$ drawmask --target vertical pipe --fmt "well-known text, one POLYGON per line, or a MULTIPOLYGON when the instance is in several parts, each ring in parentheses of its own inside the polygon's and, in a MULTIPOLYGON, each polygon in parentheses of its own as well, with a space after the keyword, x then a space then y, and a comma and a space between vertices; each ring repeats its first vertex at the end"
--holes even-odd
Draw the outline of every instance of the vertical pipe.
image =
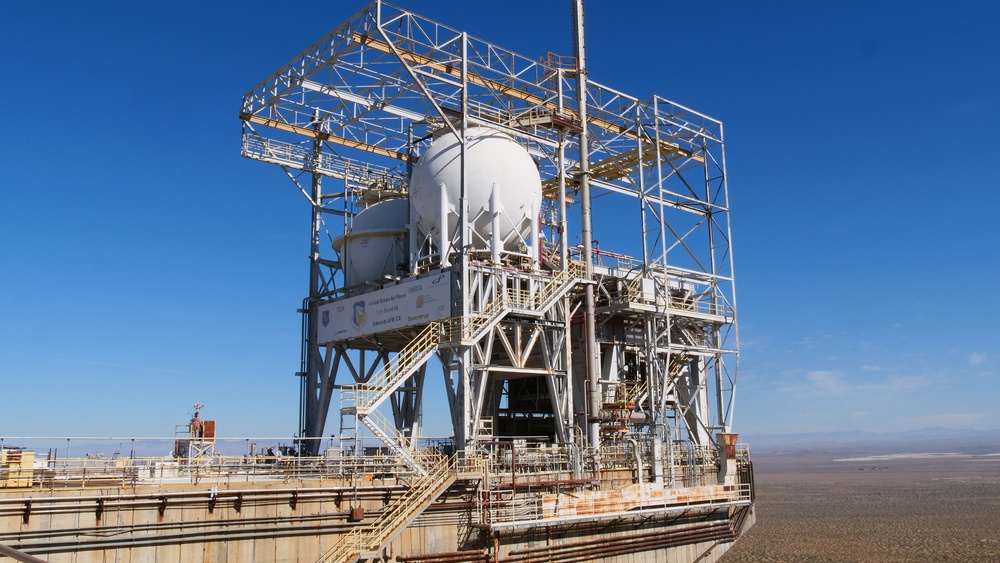
POLYGON ((633 449, 633 455, 636 465, 636 483, 641 483, 645 482, 644 467, 638 443, 634 438, 628 438, 624 441, 631 444, 633 449))
MULTIPOLYGON (((565 147, 567 136, 566 129, 559 129, 558 161, 559 249, 559 267, 564 270, 569 267, 567 210, 566 205, 566 164, 565 147)), ((564 361, 564 369, 571 374, 572 354, 570 307, 570 298, 568 294, 564 299, 563 309, 566 321, 563 347, 564 361)), ((575 409, 574 401, 575 385, 574 377, 566 377, 567 411, 570 417, 567 423, 580 430, 573 420, 575 409)), ((579 439, 571 432, 570 440, 574 447, 574 478, 578 478, 580 447, 584 441, 581 430, 579 439), (579 443, 575 442, 577 438, 579 443)), ((561 114, 563 108, 563 90, 562 69, 558 76, 558 108, 561 114)))
MULTIPOLYGON (((469 190, 469 105, 469 34, 462 31, 462 136, 460 140, 462 148, 462 184, 459 190, 459 199, 460 207, 458 221, 462 229, 459 239, 459 263, 462 267, 462 281, 467 284, 468 280, 465 256, 469 242, 469 190)), ((462 312, 468 313, 467 309, 462 312)))
MULTIPOLYGON (((417 272, 418 254, 418 248, 417 231, 414 222, 413 215, 412 200, 407 196, 407 220, 408 238, 409 274, 414 276, 417 272)), ((407 193, 409 193, 414 161, 413 146, 413 125, 411 122, 408 127, 407 143, 406 184, 407 193)))
POLYGON ((444 183, 439 183, 439 189, 440 205, 439 212, 440 216, 439 239, 438 243, 440 256, 440 262, 441 268, 446 268, 450 266, 449 257, 450 252, 449 243, 449 222, 447 188, 444 183))
POLYGON ((411 275, 416 275, 419 259, 419 250, 421 243, 418 239, 418 231, 412 216, 412 204, 409 204, 411 209, 407 226, 409 233, 409 239, 408 243, 409 247, 409 271, 411 275))
MULTIPOLYGON (((642 272, 645 277, 651 263, 647 238, 647 200, 644 165, 640 165, 638 177, 639 187, 640 221, 642 244, 643 267, 642 272)), ((637 106, 636 111, 634 127, 638 133, 637 140, 638 161, 641 163, 645 162, 644 153, 645 146, 644 145, 645 132, 643 129, 641 117, 639 108, 637 106)))
POLYGON ((664 481, 663 453, 663 443, 658 431, 651 436, 652 440, 653 472, 653 482, 659 485, 662 485, 664 481))
MULTIPOLYGON (((317 297, 320 291, 320 282, 322 274, 320 264, 320 238, 322 230, 322 202, 321 175, 317 172, 313 172, 311 180, 311 210, 312 214, 310 240, 310 276, 307 303, 305 308, 307 317, 305 356, 303 363, 305 368, 305 375, 300 390, 302 394, 301 401, 305 411, 300 417, 301 425, 299 435, 302 440, 301 447, 308 448, 309 455, 317 455, 319 444, 304 439, 313 435, 320 436, 324 429, 315 427, 320 415, 318 411, 324 405, 319 405, 313 390, 313 385, 320 380, 320 370, 321 366, 318 347, 318 329, 319 321, 317 297)), ((316 123, 317 135, 313 142, 313 159, 318 161, 322 148, 322 142, 318 135, 319 124, 316 123)))
POLYGON ((491 259, 496 266, 500 263, 500 246, 501 242, 499 233, 500 229, 500 222, 499 189, 497 183, 493 183, 490 198, 491 230, 492 228, 491 245, 491 259))
POLYGON ((667 428, 666 434, 667 438, 666 447, 667 445, 667 462, 669 470, 669 477, 668 486, 672 487, 676 487, 677 471, 677 460, 675 454, 676 454, 674 446, 674 434, 676 426, 676 423, 675 426, 667 428))
MULTIPOLYGON (((657 252, 655 247, 650 250, 649 262, 654 262, 658 257, 660 269, 651 276, 654 281, 654 290, 662 290, 664 299, 669 300, 669 277, 666 270, 667 264, 667 255, 666 228, 664 202, 664 186, 665 180, 662 167, 660 116, 658 99, 654 97, 653 104, 654 125, 653 129, 654 143, 652 149, 655 155, 655 185, 657 198, 654 210, 654 216, 658 220, 654 227, 658 229, 657 237, 660 241, 660 254, 655 259, 653 254, 657 252)), ((657 387, 656 396, 655 421, 667 423, 666 406, 668 388, 677 382, 667 384, 670 379, 670 359, 673 353, 669 353, 663 363, 663 379, 652 380, 654 360, 660 365, 655 350, 660 346, 657 322, 654 318, 647 334, 649 376, 651 385, 655 383, 657 387)), ((669 483, 672 487, 676 478, 673 459, 673 427, 665 425, 666 435, 658 435, 657 439, 663 439, 668 450, 668 462, 670 469, 669 483)), ((665 315, 659 321, 666 330, 666 345, 671 351, 673 347, 670 309, 668 305, 664 310, 665 315)), ((654 394, 649 402, 653 406, 654 394)))
MULTIPOLYGON (((461 159, 460 164, 461 174, 459 212, 460 237, 459 260, 462 323, 467 322, 470 314, 471 299, 470 290, 470 276, 467 257, 467 249, 470 239, 468 198, 467 200, 469 132, 468 122, 469 108, 468 73, 468 34, 463 32, 461 38, 461 127, 460 133, 461 159)), ((463 346, 458 350, 460 395, 462 407, 462 424, 461 437, 456 433, 456 439, 464 449, 472 449, 475 445, 476 428, 477 424, 473 413, 478 411, 472 402, 474 396, 473 385, 472 346, 463 346)), ((487 377, 481 371, 479 377, 487 377)))
MULTIPOLYGON (((564 269, 568 267, 568 242, 566 210, 565 158, 565 148, 566 134, 565 130, 560 130, 559 134, 558 155, 559 174, 558 175, 559 197, 559 244, 560 268, 564 269)), ((560 91, 559 99, 561 105, 562 96, 560 91)), ((561 91, 561 79, 559 83, 561 91)))
POLYGON ((531 242, 531 258, 532 270, 537 269, 540 262, 540 244, 539 237, 541 230, 539 222, 539 216, 536 216, 534 207, 530 204, 528 214, 530 224, 531 242))
POLYGON ((470 283, 467 258, 470 235, 468 190, 468 174, 469 125, 468 121, 469 109, 468 70, 468 34, 462 31, 461 40, 461 135, 460 143, 461 149, 460 169, 461 173, 458 218, 461 228, 459 238, 459 250, 458 254, 461 274, 461 285, 464 296, 462 300, 462 316, 469 315, 468 287, 470 283))
POLYGON ((406 179, 408 183, 412 175, 414 158, 413 151, 413 123, 409 122, 407 129, 407 149, 406 172, 406 179))
MULTIPOLYGON (((577 93, 577 109, 582 126, 579 138, 579 179, 581 198, 581 219, 583 251, 587 279, 593 279, 591 198, 589 180, 589 155, 587 101, 587 76, 585 54, 583 0, 574 0, 573 8, 576 63, 577 93)), ((600 407, 599 370, 599 352, 596 341, 596 328, 594 290, 592 284, 588 284, 585 289, 585 305, 586 359, 590 420, 588 425, 590 446, 596 453, 600 445, 599 421, 598 416, 600 407)))

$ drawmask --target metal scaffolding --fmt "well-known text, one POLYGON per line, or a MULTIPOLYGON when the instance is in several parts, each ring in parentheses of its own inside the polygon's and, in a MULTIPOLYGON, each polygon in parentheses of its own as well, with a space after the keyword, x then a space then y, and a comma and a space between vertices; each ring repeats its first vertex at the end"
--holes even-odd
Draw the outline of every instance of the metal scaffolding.
MULTIPOLYGON (((646 453, 644 479, 674 483, 672 452, 679 443, 716 448, 717 434, 732 432, 738 350, 733 264, 722 123, 659 96, 641 100, 596 82, 585 71, 580 24, 574 56, 551 54, 529 58, 377 0, 326 35, 243 96, 243 156, 278 165, 310 203, 312 211, 309 295, 304 301, 299 434, 305 452, 317 453, 334 397, 340 396, 341 415, 362 424, 341 424, 355 433, 364 425, 422 473, 417 447, 428 365, 435 357, 443 372, 457 448, 467 450, 496 437, 541 439, 585 453, 598 464, 601 448, 629 444, 646 453), (448 131, 466 144, 472 127, 487 127, 513 137, 535 160, 542 180, 541 233, 538 256, 487 256, 475 251, 465 228, 427 254, 414 252, 396 275, 350 287, 344 281, 345 256, 326 243, 348 234, 354 215, 377 202, 407 196, 409 172, 437 134, 448 131), (450 287, 450 312, 437 320, 346 338, 321 336, 325 313, 363 295, 442 275, 450 287)), ((459 205, 460 224, 469 224, 466 208, 459 205)))

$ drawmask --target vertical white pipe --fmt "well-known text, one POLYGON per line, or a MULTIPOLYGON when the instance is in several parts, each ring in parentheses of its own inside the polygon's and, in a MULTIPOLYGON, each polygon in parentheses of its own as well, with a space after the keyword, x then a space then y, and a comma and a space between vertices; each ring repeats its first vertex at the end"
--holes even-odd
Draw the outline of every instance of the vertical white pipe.
POLYGON ((540 261, 540 240, 540 231, 539 218, 536 214, 533 205, 530 205, 528 214, 530 225, 529 231, 531 234, 531 251, 532 269, 534 270, 538 268, 540 261))
POLYGON ((444 183, 439 183, 440 211, 439 240, 440 263, 442 268, 450 267, 449 256, 450 252, 449 243, 449 222, 447 190, 444 183))
MULTIPOLYGON (((574 0, 573 8, 574 24, 574 51, 577 61, 576 77, 577 81, 577 111, 582 127, 578 140, 579 150, 579 179, 581 203, 581 231, 584 261, 587 269, 587 279, 593 279, 591 205, 589 159, 588 123, 587 110, 587 73, 585 55, 583 0, 574 0)), ((585 286, 585 301, 584 305, 589 407, 589 430, 590 446, 596 453, 600 446, 600 422, 597 415, 600 408, 601 399, 599 381, 599 368, 600 354, 596 339, 595 301, 593 285, 589 284, 585 286)))
POLYGON ((408 235, 409 271, 410 275, 415 275, 417 272, 419 242, 418 244, 418 231, 411 215, 408 225, 407 223, 408 235))
POLYGON ((500 264, 500 250, 502 242, 500 238, 500 219, 499 188, 497 183, 493 183, 490 199, 491 229, 492 229, 491 242, 491 258, 494 264, 500 264))
MULTIPOLYGON (((565 270, 568 266, 568 240, 566 208, 565 159, 565 150, 566 134, 564 130, 560 130, 559 134, 558 157, 559 173, 558 177, 559 195, 559 244, 560 268, 565 270)), ((560 91, 559 98, 561 105, 562 99, 562 79, 559 82, 560 91)))

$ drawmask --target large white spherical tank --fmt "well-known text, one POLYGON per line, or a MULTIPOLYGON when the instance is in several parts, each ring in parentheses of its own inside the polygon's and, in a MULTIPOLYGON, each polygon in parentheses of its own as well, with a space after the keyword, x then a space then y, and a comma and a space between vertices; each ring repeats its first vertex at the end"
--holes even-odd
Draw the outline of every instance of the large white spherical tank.
MULTIPOLYGON (((541 183, 538 168, 526 150, 508 135, 489 128, 477 127, 468 129, 469 137, 466 153, 467 179, 466 195, 469 205, 469 220, 473 222, 471 242, 474 249, 487 249, 492 239, 493 223, 490 215, 492 186, 497 185, 500 213, 498 230, 505 250, 516 250, 523 246, 523 241, 536 236, 541 200, 541 183)), ((435 140, 421 156, 413 168, 410 185, 411 220, 424 235, 440 236, 442 206, 440 184, 444 185, 448 223, 447 234, 449 238, 455 237, 461 191, 461 144, 453 133, 449 132, 435 140)))
POLYGON ((399 265, 407 261, 408 246, 407 237, 408 201, 404 199, 395 199, 381 202, 364 209, 355 216, 348 233, 334 240, 333 246, 341 255, 346 286, 351 286, 370 281, 383 280, 388 276, 394 278, 400 274, 399 265))

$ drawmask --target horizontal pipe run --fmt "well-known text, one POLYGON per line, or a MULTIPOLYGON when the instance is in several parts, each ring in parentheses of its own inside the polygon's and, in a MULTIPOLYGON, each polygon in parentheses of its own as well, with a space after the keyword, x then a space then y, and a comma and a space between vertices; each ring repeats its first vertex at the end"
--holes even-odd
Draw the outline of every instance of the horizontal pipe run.
POLYGON ((616 538, 602 538, 569 544, 553 545, 511 552, 509 557, 501 559, 504 563, 540 563, 556 559, 563 563, 584 562, 599 558, 663 549, 707 541, 732 540, 735 536, 727 523, 722 522, 672 533, 653 532, 616 538))
POLYGON ((458 552, 448 552, 411 556, 397 556, 396 559, 399 563, 448 563, 481 562, 486 563, 492 561, 490 554, 480 551, 462 551, 458 552))

